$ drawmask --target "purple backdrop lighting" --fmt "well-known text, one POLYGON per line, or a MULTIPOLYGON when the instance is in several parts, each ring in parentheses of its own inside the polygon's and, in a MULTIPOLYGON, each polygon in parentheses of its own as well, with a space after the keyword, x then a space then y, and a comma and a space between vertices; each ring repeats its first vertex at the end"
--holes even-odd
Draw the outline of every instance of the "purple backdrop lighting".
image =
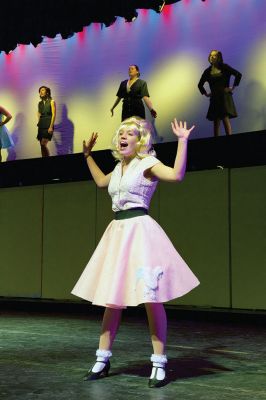
POLYGON ((130 64, 139 64, 142 79, 147 80, 152 102, 158 114, 155 124, 159 140, 166 141, 173 140, 169 124, 171 119, 176 116, 197 125, 193 138, 207 137, 212 135, 212 124, 205 119, 209 101, 198 92, 197 84, 202 72, 208 65, 207 57, 211 49, 222 50, 225 62, 242 72, 243 78, 234 95, 239 117, 231 121, 234 133, 265 129, 266 80, 265 76, 266 32, 265 22, 266 2, 258 0, 208 0, 204 2, 197 0, 184 0, 174 4, 165 6, 161 14, 146 10, 138 10, 138 17, 134 22, 125 23, 124 18, 117 18, 116 22, 108 28, 98 23, 92 24, 67 40, 62 40, 59 34, 53 39, 45 38, 36 48, 31 45, 19 45, 10 55, 0 54, 0 69, 1 104, 12 112, 13 118, 8 125, 10 132, 16 136, 16 146, 13 158, 40 157, 39 146, 35 138, 37 133, 36 120, 37 104, 39 100, 38 89, 42 84, 51 87, 53 96, 57 104, 56 128, 51 148, 53 155, 81 151, 81 141, 92 131, 101 132, 96 149, 109 148, 112 135, 120 121, 121 111, 121 103, 115 110, 115 115, 111 119, 110 112, 120 81, 127 78, 127 71, 130 64))

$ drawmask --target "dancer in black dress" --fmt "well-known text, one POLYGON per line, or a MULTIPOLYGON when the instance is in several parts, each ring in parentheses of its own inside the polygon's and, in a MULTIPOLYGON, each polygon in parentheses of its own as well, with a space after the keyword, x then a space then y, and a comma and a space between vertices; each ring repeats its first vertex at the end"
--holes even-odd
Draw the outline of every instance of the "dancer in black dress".
POLYGON ((228 65, 223 63, 222 53, 217 50, 212 50, 209 55, 208 60, 210 62, 211 66, 204 71, 199 82, 198 87, 201 93, 207 97, 210 97, 210 104, 207 115, 207 119, 214 122, 214 137, 219 135, 220 122, 222 121, 227 135, 233 134, 230 122, 230 118, 236 118, 237 114, 232 94, 235 87, 239 85, 242 75, 242 74, 228 65), (210 94, 205 90, 204 85, 207 81, 210 88, 210 94), (233 86, 230 86, 230 78, 232 75, 235 77, 233 86))
POLYGON ((51 141, 53 133, 56 114, 56 105, 54 101, 51 96, 51 89, 45 86, 41 86, 39 89, 39 93, 41 100, 38 104, 38 125, 37 123, 38 128, 38 132, 37 139, 40 143, 42 157, 47 157, 50 155, 49 150, 47 146, 49 141, 51 141))
POLYGON ((139 79, 140 73, 138 65, 131 65, 128 72, 129 74, 129 79, 121 82, 117 93, 117 97, 113 106, 110 111, 112 116, 115 108, 120 102, 123 98, 122 115, 122 121, 133 116, 137 116, 141 118, 145 119, 145 108, 143 102, 143 100, 152 115, 155 119, 157 117, 157 113, 153 108, 149 95, 147 84, 144 80, 139 79))

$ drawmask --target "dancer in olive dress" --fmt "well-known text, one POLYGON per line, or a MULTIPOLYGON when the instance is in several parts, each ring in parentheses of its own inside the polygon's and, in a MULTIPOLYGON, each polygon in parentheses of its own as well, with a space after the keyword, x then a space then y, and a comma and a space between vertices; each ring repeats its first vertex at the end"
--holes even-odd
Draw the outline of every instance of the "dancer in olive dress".
POLYGON ((48 157, 50 154, 48 147, 49 140, 51 141, 53 134, 55 118, 56 118, 56 105, 54 101, 51 96, 51 89, 45 86, 41 86, 39 89, 39 93, 41 100, 38 104, 38 115, 37 113, 38 121, 38 125, 37 123, 38 129, 37 140, 39 140, 40 144, 42 157, 48 157))

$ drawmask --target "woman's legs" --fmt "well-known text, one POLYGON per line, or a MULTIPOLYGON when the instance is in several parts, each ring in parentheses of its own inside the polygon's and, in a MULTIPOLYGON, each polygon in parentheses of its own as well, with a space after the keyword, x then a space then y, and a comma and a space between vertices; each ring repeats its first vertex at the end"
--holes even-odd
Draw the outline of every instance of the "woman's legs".
POLYGON ((99 349, 104 350, 111 350, 112 345, 114 340, 120 324, 121 318, 122 309, 106 308, 104 313, 100 338, 99 343, 99 349))
POLYGON ((42 157, 49 157, 50 155, 50 154, 49 150, 47 146, 49 141, 48 139, 42 138, 40 141, 41 151, 42 157))
POLYGON ((215 137, 219 136, 220 130, 220 124, 221 120, 219 119, 217 119, 213 121, 214 125, 213 123, 214 135, 215 137))
MULTIPOLYGON (((167 333, 167 322, 166 315, 163 304, 159 303, 146 303, 145 305, 147 313, 150 331, 154 354, 152 354, 151 359, 153 363, 152 373, 149 382, 149 387, 159 387, 163 385, 165 381, 165 366, 167 359, 164 353, 167 333)), ((121 319, 122 309, 106 308, 104 313, 100 338, 99 343, 99 348, 96 353, 97 359, 93 367, 84 377, 85 380, 94 380, 107 375, 110 367, 109 358, 112 356, 111 349, 119 327, 121 319)))
POLYGON ((152 343, 154 354, 159 354, 163 355, 165 350, 166 341, 167 333, 167 320, 165 310, 163 304, 159 303, 146 303, 145 305, 149 324, 149 328, 151 336, 152 343))
POLYGON ((167 363, 167 359, 165 353, 165 349, 167 333, 167 320, 165 310, 163 304, 159 303, 146 303, 145 305, 147 313, 152 343, 154 353, 153 353, 151 357, 151 361, 153 364, 152 372, 149 381, 149 387, 159 387, 165 385, 165 364, 167 363))
POLYGON ((223 117, 223 123, 226 134, 226 135, 230 135, 232 134, 232 130, 230 120, 228 116, 227 115, 224 119, 223 117))
MULTIPOLYGON (((151 337, 153 348, 155 354, 164 354, 166 341, 167 331, 167 322, 165 310, 163 304, 159 303, 146 303, 145 305, 147 313, 151 337)), ((112 346, 114 340, 120 324, 121 318, 122 309, 106 308, 104 314, 99 344, 99 349, 104 350, 111 350, 112 346)))
POLYGON ((106 308, 104 313, 100 338, 99 343, 99 347, 96 353, 96 362, 88 373, 84 376, 84 380, 93 380, 98 379, 102 377, 107 376, 110 368, 110 364, 109 360, 112 355, 111 348, 120 324, 122 309, 106 308))

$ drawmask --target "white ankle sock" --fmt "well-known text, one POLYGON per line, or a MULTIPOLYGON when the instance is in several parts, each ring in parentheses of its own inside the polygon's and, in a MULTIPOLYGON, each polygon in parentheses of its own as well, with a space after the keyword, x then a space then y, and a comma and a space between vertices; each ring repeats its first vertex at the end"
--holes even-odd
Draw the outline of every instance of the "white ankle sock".
POLYGON ((151 374, 150 379, 153 379, 155 376, 156 374, 156 378, 157 380, 161 380, 165 379, 165 364, 167 363, 167 359, 166 355, 162 355, 152 354, 151 358, 151 362, 153 363, 152 373, 151 374))
POLYGON ((93 373, 97 373, 102 371, 104 368, 106 364, 106 363, 112 355, 112 352, 108 350, 103 350, 99 349, 96 351, 96 355, 97 357, 96 362, 93 367, 92 370, 93 373))

